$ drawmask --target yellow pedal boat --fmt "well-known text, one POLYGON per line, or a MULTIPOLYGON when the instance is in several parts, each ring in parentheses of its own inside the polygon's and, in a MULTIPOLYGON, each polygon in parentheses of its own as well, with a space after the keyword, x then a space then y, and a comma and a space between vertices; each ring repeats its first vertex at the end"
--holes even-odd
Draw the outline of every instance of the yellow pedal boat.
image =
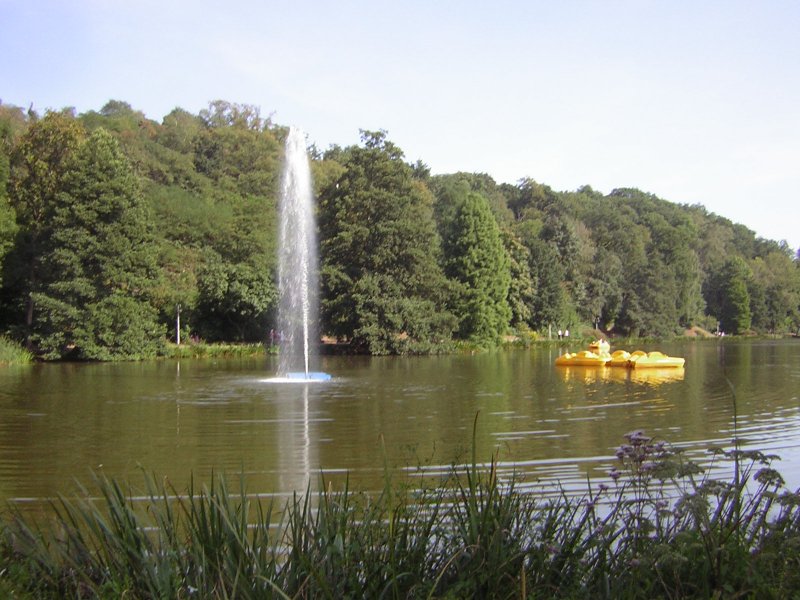
POLYGON ((608 353, 597 353, 585 350, 574 353, 566 353, 556 358, 555 365, 560 366, 604 366, 611 358, 608 353))
POLYGON ((648 368, 674 368, 683 367, 685 363, 685 359, 681 357, 674 357, 668 356, 660 352, 656 351, 648 353, 638 351, 633 353, 629 359, 630 367, 635 369, 648 368))
POLYGON ((628 367, 631 356, 631 353, 624 350, 617 350, 611 353, 610 359, 607 363, 607 366, 614 367, 628 367))
POLYGON ((610 345, 608 341, 603 339, 599 339, 591 342, 588 346, 589 350, 601 353, 605 352, 606 353, 610 351, 610 345))

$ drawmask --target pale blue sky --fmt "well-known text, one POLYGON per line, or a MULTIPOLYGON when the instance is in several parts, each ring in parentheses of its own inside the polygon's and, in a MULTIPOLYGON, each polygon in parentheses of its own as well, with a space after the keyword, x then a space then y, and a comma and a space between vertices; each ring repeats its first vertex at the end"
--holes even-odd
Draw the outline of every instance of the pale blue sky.
POLYGON ((0 0, 0 101, 43 110, 73 105, 79 112, 99 109, 110 99, 124 100, 158 122, 177 105, 195 114, 215 98, 256 105, 279 124, 300 126, 320 148, 359 142, 359 129, 385 129, 411 162, 421 158, 436 173, 477 170, 509 184, 527 176, 562 191, 588 184, 605 193, 616 187, 636 187, 677 203, 702 204, 710 211, 747 225, 760 236, 800 244, 800 1, 607 0, 585 1, 397 1, 340 0, 336 2, 216 0, 0 0))

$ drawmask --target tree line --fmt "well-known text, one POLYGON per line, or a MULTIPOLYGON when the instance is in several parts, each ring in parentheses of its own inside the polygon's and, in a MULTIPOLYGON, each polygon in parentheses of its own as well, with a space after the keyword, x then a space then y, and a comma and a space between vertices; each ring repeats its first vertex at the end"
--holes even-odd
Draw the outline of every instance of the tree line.
MULTIPOLYGON (((623 336, 670 336, 695 325, 732 334, 794 332, 800 325, 800 259, 786 243, 757 238, 751 230, 695 205, 678 205, 637 189, 619 188, 605 195, 588 187, 560 192, 529 178, 501 185, 481 172, 433 175, 423 162, 410 163, 384 131, 363 131, 360 145, 309 150, 316 194, 320 246, 321 332, 363 353, 436 353, 460 341, 481 347, 495 346, 506 335, 540 336, 552 328, 595 328, 623 336)), ((158 355, 174 331, 175 315, 180 306, 184 340, 192 336, 209 341, 265 341, 274 323, 277 304, 277 199, 286 129, 250 105, 216 101, 195 115, 177 107, 157 123, 122 101, 111 101, 99 110, 78 115, 72 109, 39 113, 0 103, 0 331, 48 359, 69 358, 96 360, 143 358, 158 355)))

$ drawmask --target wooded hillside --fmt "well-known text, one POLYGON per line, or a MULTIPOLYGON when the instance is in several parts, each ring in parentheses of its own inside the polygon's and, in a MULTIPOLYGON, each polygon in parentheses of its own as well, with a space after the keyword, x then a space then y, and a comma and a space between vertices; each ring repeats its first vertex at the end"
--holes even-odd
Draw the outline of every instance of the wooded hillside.
MULTIPOLYGON (((694 325, 731 334, 796 331, 800 325, 800 260, 785 243, 757 238, 751 230, 699 207, 675 204, 635 189, 618 189, 605 196, 588 186, 562 193, 532 179, 501 185, 485 174, 432 175, 423 163, 410 164, 383 131, 364 131, 361 145, 323 150, 310 146, 318 205, 321 270, 321 331, 369 353, 434 352, 459 339, 489 347, 509 333, 597 327, 614 334, 668 336, 694 325)), ((174 331, 176 309, 180 305, 184 334, 212 341, 264 341, 273 327, 277 302, 276 275, 277 197, 286 128, 262 116, 256 107, 217 101, 196 115, 177 108, 157 123, 121 101, 111 101, 99 111, 77 115, 70 110, 40 115, 0 103, 0 332, 27 344, 43 356, 106 360, 155 356, 174 331)))

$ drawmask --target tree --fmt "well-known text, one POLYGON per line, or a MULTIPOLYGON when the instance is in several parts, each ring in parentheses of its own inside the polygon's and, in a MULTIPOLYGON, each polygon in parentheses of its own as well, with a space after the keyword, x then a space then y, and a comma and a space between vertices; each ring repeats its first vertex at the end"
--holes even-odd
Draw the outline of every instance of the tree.
POLYGON ((600 327, 605 328, 616 321, 622 307, 624 274, 622 262, 617 254, 601 247, 595 255, 587 281, 586 292, 586 308, 591 314, 584 315, 600 327))
POLYGON ((52 208, 52 237, 40 259, 49 268, 39 290, 32 294, 38 309, 33 326, 34 340, 46 358, 71 357, 94 360, 127 359, 155 356, 163 341, 164 329, 158 324, 156 310, 149 304, 149 292, 157 273, 152 233, 136 179, 130 165, 112 136, 103 129, 98 129, 80 143, 68 160, 60 191, 55 197, 52 208))
POLYGON ((658 255, 652 255, 647 266, 632 274, 628 280, 628 288, 623 297, 623 301, 615 328, 628 335, 637 336, 643 335, 664 336, 675 333, 678 323, 676 303, 677 285, 674 275, 658 255))
POLYGON ((453 206, 453 217, 444 227, 446 233, 443 239, 445 274, 456 283, 457 294, 453 301, 453 312, 459 320, 459 337, 479 343, 495 344, 507 329, 512 314, 507 301, 511 281, 510 262, 502 241, 499 228, 485 198, 462 185, 451 186, 446 195, 453 206))
POLYGON ((565 295, 562 283, 564 279, 563 269, 558 260, 557 250, 551 245, 539 239, 533 240, 527 240, 526 244, 530 252, 530 270, 536 283, 536 290, 535 301, 532 308, 532 324, 535 329, 544 329, 551 325, 558 325, 561 321, 565 311, 565 295))
POLYGON ((265 340, 271 311, 276 307, 277 293, 270 271, 247 262, 225 262, 218 256, 208 261, 198 274, 198 293, 195 330, 204 338, 213 341, 256 341, 265 340))
POLYGON ((508 296, 508 304, 511 310, 511 323, 516 327, 530 327, 532 323, 532 308, 535 302, 535 285, 530 270, 530 252, 510 229, 502 229, 502 236, 506 252, 509 258, 509 264, 511 279, 508 296))
POLYGON ((361 133, 363 146, 336 150, 325 158, 339 163, 344 171, 321 192, 319 217, 321 252, 321 314, 324 331, 339 338, 348 340, 356 347, 377 354, 427 351, 448 340, 455 326, 453 317, 443 308, 449 287, 438 262, 441 252, 432 212, 432 196, 422 181, 415 179, 399 148, 386 139, 385 132, 365 132, 361 133))
POLYGON ((247 129, 253 131, 262 131, 268 129, 271 124, 271 118, 263 119, 260 115, 260 109, 253 105, 233 103, 223 100, 215 100, 210 102, 208 108, 201 110, 199 116, 210 128, 226 128, 247 129))
POLYGON ((750 262, 752 276, 747 287, 751 297, 752 327, 767 331, 776 332, 794 331, 800 319, 800 263, 792 260, 791 250, 787 247, 770 252, 765 257, 759 257, 750 262))
POLYGON ((750 277, 750 270, 742 257, 734 256, 726 262, 721 273, 721 296, 719 320, 723 331, 734 334, 742 334, 751 327, 750 295, 748 291, 748 281, 750 277))
POLYGON ((179 108, 175 108, 167 115, 163 118, 161 127, 157 133, 157 139, 166 147, 176 152, 187 155, 191 154, 193 150, 193 143, 194 139, 200 132, 204 124, 203 120, 199 117, 179 108))
POLYGON ((233 104, 221 101, 215 101, 199 115, 204 125, 193 139, 194 164, 197 171, 210 178, 223 190, 233 190, 243 195, 253 195, 266 196, 273 195, 278 181, 281 147, 278 140, 279 131, 270 129, 271 122, 260 117, 258 108, 252 106, 233 104))
POLYGON ((17 230, 16 218, 8 196, 8 185, 10 174, 10 158, 15 136, 14 125, 21 117, 21 110, 0 105, 0 287, 2 283, 2 269, 6 254, 11 250, 17 230))
POLYGON ((520 181, 516 192, 510 194, 508 205, 512 211, 516 220, 529 219, 546 212, 559 204, 558 194, 552 190, 549 186, 541 184, 529 178, 526 178, 520 181))
POLYGON ((4 286, 14 289, 10 295, 21 304, 14 303, 7 309, 10 314, 21 310, 24 316, 19 319, 11 319, 13 324, 24 323, 24 336, 28 341, 34 321, 35 296, 52 267, 44 258, 50 250, 50 244, 56 227, 55 212, 58 197, 65 190, 65 179, 69 171, 69 160, 85 136, 84 130, 71 114, 50 112, 42 119, 35 118, 28 129, 20 138, 12 151, 9 184, 10 203, 15 212, 18 231, 13 250, 5 269, 4 286))
MULTIPOLYGON (((470 191, 478 194, 486 200, 493 215, 501 227, 508 226, 514 221, 514 215, 509 206, 509 202, 502 186, 498 186, 490 176, 484 173, 475 173, 459 172, 451 175, 438 175, 426 180, 437 199, 441 199, 445 190, 453 186, 464 186, 470 191)), ((448 206, 437 200, 435 214, 437 221, 441 222, 442 218, 447 216, 440 211, 452 210, 452 206, 448 206)))

